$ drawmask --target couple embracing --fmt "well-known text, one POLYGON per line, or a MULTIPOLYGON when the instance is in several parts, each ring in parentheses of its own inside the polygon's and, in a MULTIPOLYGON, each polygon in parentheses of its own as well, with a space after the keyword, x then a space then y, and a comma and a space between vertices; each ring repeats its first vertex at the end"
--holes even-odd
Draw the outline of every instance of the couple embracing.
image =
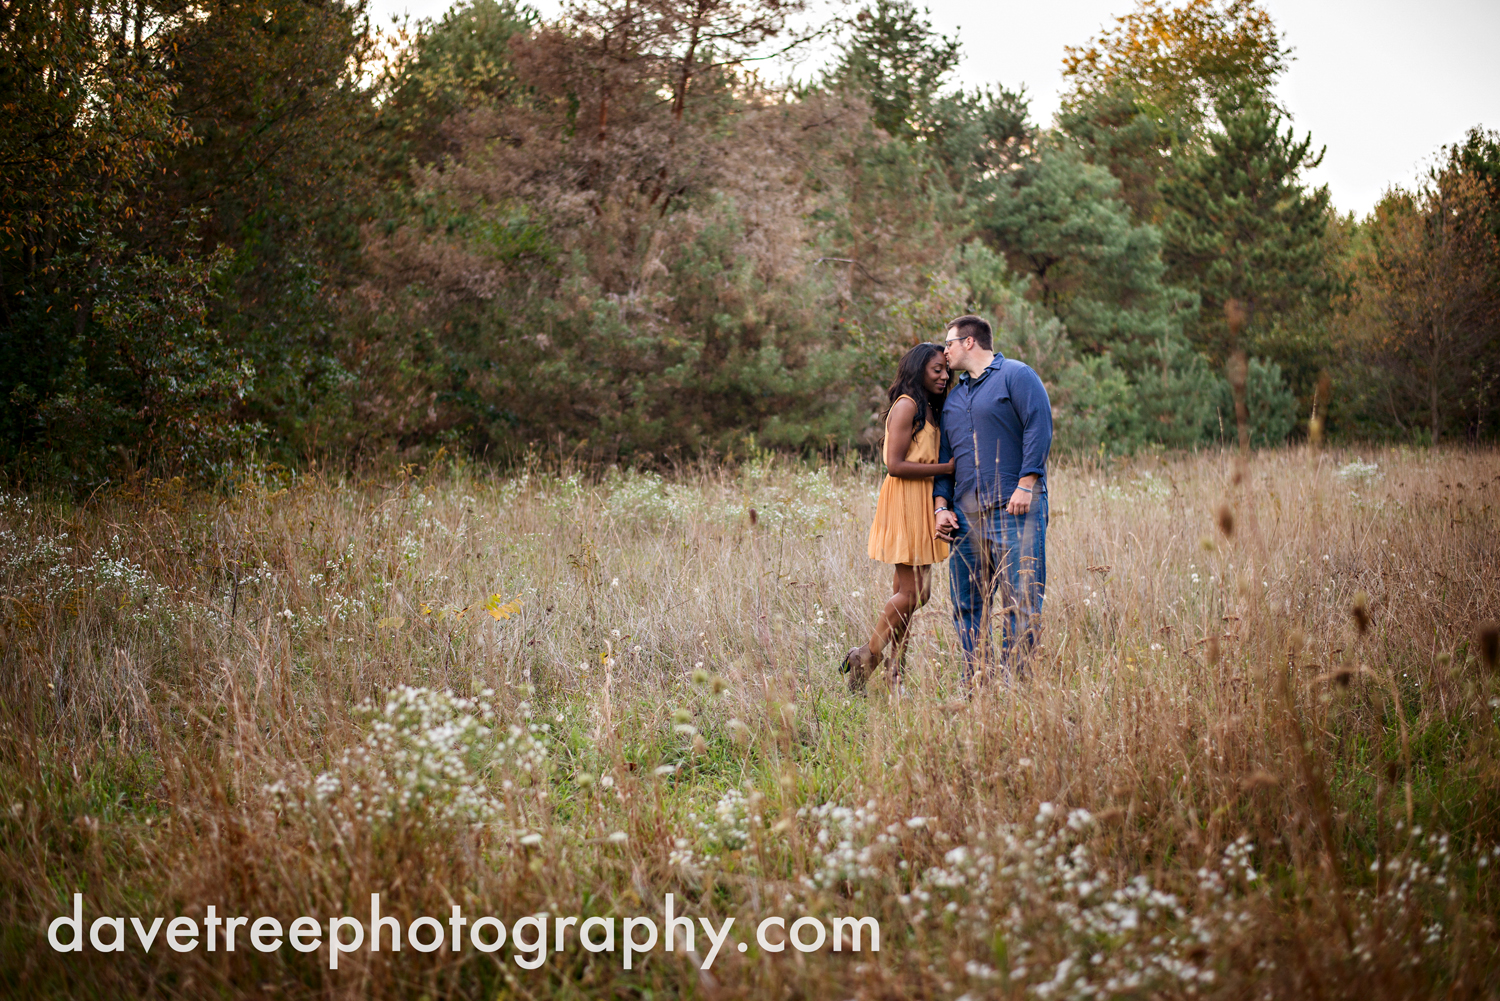
POLYGON ((1022 675, 1036 639, 1045 585, 1045 537, 1048 518, 1046 464, 1052 438, 1051 404, 1036 371, 993 350, 992 329, 986 320, 969 314, 948 322, 943 345, 920 343, 903 356, 889 394, 884 451, 888 474, 881 488, 867 548, 870 558, 895 565, 894 587, 868 642, 849 651, 843 663, 851 691, 858 691, 888 661, 891 680, 899 685, 909 619, 929 598, 932 566, 948 558, 954 619, 964 659, 961 681, 970 693, 994 672, 1007 682, 1022 675), (1001 631, 998 653, 991 638, 997 621, 1001 631))

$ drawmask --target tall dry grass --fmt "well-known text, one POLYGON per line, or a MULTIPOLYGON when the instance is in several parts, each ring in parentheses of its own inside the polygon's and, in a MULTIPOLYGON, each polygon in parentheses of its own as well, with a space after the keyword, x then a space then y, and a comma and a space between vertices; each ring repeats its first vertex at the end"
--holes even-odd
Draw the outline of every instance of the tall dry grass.
POLYGON ((1500 685, 1474 638, 1499 613, 1500 457, 1490 452, 1294 451, 1257 454, 1239 483, 1227 454, 1061 467, 1052 472, 1045 635, 1031 680, 964 700, 943 571, 912 628, 905 692, 849 697, 834 665, 871 625, 890 578, 863 555, 878 474, 864 467, 806 467, 772 459, 669 477, 529 468, 505 478, 453 464, 361 482, 267 472, 229 497, 201 497, 158 482, 77 503, 11 495, 0 501, 0 817, 4 928, 0 980, 15 996, 693 996, 1036 997, 1161 996, 1492 997, 1500 988, 1495 919, 1500 842, 1500 685), (705 973, 685 953, 657 951, 628 973, 617 956, 569 949, 529 972, 501 953, 353 952, 330 972, 327 953, 187 952, 53 953, 45 929, 80 890, 98 915, 364 915, 371 891, 399 918, 449 914, 656 915, 669 891, 694 915, 737 918, 735 940, 705 973), (764 954, 749 929, 768 915, 876 915, 884 927, 880 953, 764 954))

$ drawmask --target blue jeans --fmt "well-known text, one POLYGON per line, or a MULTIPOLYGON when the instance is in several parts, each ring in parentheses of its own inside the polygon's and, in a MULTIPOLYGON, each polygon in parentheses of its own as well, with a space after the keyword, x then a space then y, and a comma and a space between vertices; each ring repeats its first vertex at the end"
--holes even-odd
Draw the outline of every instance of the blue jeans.
POLYGON ((1006 684, 1025 673, 1026 662, 1037 638, 1045 588, 1045 538, 1048 515, 1047 495, 1043 492, 1034 499, 1029 513, 1019 516, 1007 514, 1003 507, 977 512, 956 511, 958 526, 955 545, 950 560, 950 588, 956 627, 964 654, 962 680, 966 688, 971 687, 978 669, 990 674, 996 666, 1006 684), (993 656, 992 633, 997 617, 1002 630, 998 660, 993 656))

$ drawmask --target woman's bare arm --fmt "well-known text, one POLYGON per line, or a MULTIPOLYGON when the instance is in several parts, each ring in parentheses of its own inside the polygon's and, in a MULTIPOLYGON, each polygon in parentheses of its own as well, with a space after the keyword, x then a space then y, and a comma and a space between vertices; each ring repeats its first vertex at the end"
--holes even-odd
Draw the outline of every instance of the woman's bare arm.
POLYGON ((890 409, 887 425, 888 431, 884 449, 889 474, 899 478, 924 478, 954 473, 954 462, 940 463, 922 463, 907 461, 906 456, 912 443, 912 424, 915 414, 916 404, 908 398, 897 399, 890 409))

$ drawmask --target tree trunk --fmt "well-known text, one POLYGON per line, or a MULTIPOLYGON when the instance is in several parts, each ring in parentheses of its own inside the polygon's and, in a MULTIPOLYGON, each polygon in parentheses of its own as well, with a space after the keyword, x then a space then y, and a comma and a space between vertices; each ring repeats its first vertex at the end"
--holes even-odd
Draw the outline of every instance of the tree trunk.
POLYGON ((673 106, 673 114, 674 122, 680 123, 685 107, 686 93, 692 73, 692 64, 699 36, 699 28, 696 24, 692 30, 687 48, 681 64, 681 70, 673 106))
POLYGON ((1440 436, 1440 421, 1438 380, 1435 365, 1429 372, 1430 401, 1431 413, 1431 443, 1434 447, 1438 444, 1440 436))

